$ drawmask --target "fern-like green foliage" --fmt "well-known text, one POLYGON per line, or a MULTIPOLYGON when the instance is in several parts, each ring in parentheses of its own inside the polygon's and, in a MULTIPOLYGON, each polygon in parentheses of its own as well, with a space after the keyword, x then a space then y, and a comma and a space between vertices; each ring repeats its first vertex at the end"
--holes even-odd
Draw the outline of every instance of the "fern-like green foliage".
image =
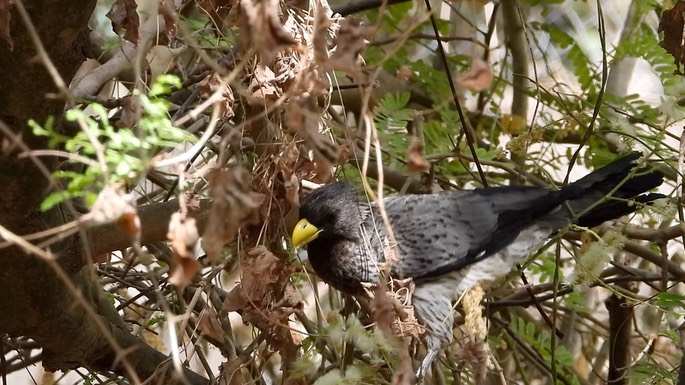
POLYGON ((413 110, 408 108, 408 104, 410 96, 408 92, 404 92, 400 94, 388 93, 380 100, 374 111, 374 119, 376 127, 384 149, 389 152, 390 159, 403 158, 408 146, 407 136, 403 134, 406 130, 407 125, 409 121, 413 120, 413 110))
POLYGON ((579 384, 578 380, 574 374, 572 369, 575 359, 565 347, 557 343, 554 351, 550 350, 552 334, 547 330, 538 330, 536 323, 528 322, 521 318, 516 316, 512 316, 511 325, 513 332, 517 335, 519 339, 527 344, 536 351, 549 366, 554 360, 559 374, 564 376, 573 384, 579 384))

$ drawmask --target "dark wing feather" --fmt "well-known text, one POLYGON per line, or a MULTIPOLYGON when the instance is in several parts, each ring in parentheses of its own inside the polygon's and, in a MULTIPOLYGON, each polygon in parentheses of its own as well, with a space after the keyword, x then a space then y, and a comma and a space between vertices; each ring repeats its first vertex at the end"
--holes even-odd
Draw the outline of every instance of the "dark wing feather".
MULTIPOLYGON (((573 221, 582 225, 594 226, 606 221, 635 211, 638 207, 625 200, 647 204, 663 196, 659 194, 641 194, 660 185, 664 176, 656 170, 634 170, 640 153, 633 153, 617 160, 556 191, 523 186, 508 186, 447 193, 425 196, 406 196, 385 199, 384 203, 394 231, 402 261, 395 271, 397 275, 415 278, 430 278, 457 270, 493 255, 514 241, 523 230, 534 224, 549 229, 550 234, 573 221), (601 200, 609 194, 622 200, 601 200)), ((380 216, 376 215, 376 226, 380 232, 385 232, 380 216)))
MULTIPOLYGON (((515 186, 467 191, 460 191, 424 196, 404 196, 389 198, 383 201, 396 238, 401 259, 401 263, 394 270, 397 275, 416 279, 435 277, 461 268, 488 257, 511 243, 523 229, 530 225, 536 219, 557 207, 559 203, 551 199, 557 192, 521 186, 515 186)), ((375 224, 381 236, 387 235, 380 215, 375 215, 375 224)))

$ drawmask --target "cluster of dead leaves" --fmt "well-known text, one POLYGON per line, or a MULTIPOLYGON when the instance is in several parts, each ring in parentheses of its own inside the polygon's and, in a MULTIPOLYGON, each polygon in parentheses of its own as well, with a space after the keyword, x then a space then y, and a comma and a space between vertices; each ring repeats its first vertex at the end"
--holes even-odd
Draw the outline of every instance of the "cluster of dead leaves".
POLYGON ((346 72, 358 81, 363 81, 360 77, 361 73, 362 58, 361 54, 365 51, 369 42, 365 39, 374 32, 374 27, 365 26, 361 18, 353 17, 347 17, 340 23, 340 27, 336 36, 333 41, 335 46, 335 50, 329 61, 330 65, 333 70, 340 70, 346 72))
POLYGON ((239 229, 243 225, 256 222, 257 218, 252 215, 257 208, 261 206, 265 199, 263 195, 250 191, 250 175, 243 167, 232 167, 215 171, 209 176, 210 196, 213 202, 213 206, 203 238, 203 248, 211 261, 218 261, 222 248, 234 239, 239 229))
POLYGON ((241 283, 228 293, 223 305, 223 310, 227 312, 236 311, 240 313, 245 323, 253 325, 266 334, 267 342, 275 349, 279 349, 299 343, 301 338, 298 333, 292 333, 289 324, 289 318, 293 313, 301 311, 303 306, 301 295, 295 289, 288 285, 290 275, 295 272, 293 266, 280 260, 262 245, 248 251, 248 257, 241 263, 241 283))
POLYGON ((372 298, 371 305, 373 316, 379 329, 387 336, 393 335, 401 337, 413 337, 417 338, 425 333, 425 328, 420 324, 415 316, 413 306, 410 302, 414 292, 414 284, 412 279, 398 279, 390 278, 387 286, 388 290, 383 289, 379 287, 375 287, 369 293, 372 298))
POLYGON ((371 306, 373 317, 379 330, 390 341, 394 341, 399 354, 400 362, 393 374, 392 385, 414 384, 415 380, 411 358, 406 345, 409 341, 404 337, 411 337, 418 338, 425 333, 425 329, 416 319, 411 301, 414 290, 414 285, 412 279, 399 280, 390 278, 387 287, 374 286, 368 293, 372 297, 371 306))
MULTIPOLYGON (((123 30, 125 30, 123 38, 128 41, 134 44, 138 44, 139 38, 140 18, 137 10, 138 6, 136 0, 116 0, 106 15, 107 18, 110 19, 113 31, 118 34, 123 30)), ((163 17, 165 24, 165 32, 167 38, 170 42, 177 33, 176 18, 173 2, 169 0, 161 0, 159 6, 159 14, 163 17)))
POLYGON ((280 9, 278 0, 240 0, 241 17, 240 18, 241 30, 247 32, 241 36, 246 47, 251 47, 257 49, 261 57, 262 62, 266 64, 271 64, 275 58, 276 54, 285 49, 296 47, 298 43, 289 32, 284 29, 283 24, 279 15, 280 9))
POLYGON ((220 110, 219 114, 221 119, 229 119, 235 115, 233 108, 235 102, 235 98, 230 87, 222 78, 218 73, 215 72, 208 75, 196 84, 200 98, 207 99, 211 97, 216 93, 217 93, 219 97, 217 102, 219 106, 220 110))
POLYGON ((125 29, 124 39, 133 43, 137 44, 139 36, 139 32, 140 20, 137 11, 137 5, 135 0, 117 0, 112 6, 110 10, 106 15, 111 21, 113 30, 118 35, 122 29, 125 29))
POLYGON ((289 104, 287 108, 287 115, 286 126, 290 132, 296 133, 303 137, 308 148, 312 150, 313 154, 313 160, 317 170, 318 179, 323 182, 327 182, 331 177, 330 171, 333 164, 344 163, 344 154, 339 145, 320 132, 320 128, 322 124, 321 118, 322 112, 318 106, 316 98, 312 96, 307 96, 294 101, 289 104))

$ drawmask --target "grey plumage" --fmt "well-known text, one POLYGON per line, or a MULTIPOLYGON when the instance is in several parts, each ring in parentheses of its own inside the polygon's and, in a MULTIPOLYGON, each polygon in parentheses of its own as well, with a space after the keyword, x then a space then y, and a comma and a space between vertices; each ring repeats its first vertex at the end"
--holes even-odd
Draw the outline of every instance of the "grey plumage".
MULTIPOLYGON (((417 316, 430 331, 426 339, 428 350, 418 374, 424 374, 441 348, 452 341, 452 301, 478 281, 492 281, 504 275, 535 251, 553 234, 571 223, 593 226, 636 210, 640 205, 629 204, 630 199, 646 205, 663 195, 643 193, 663 183, 663 175, 655 171, 635 170, 635 163, 641 154, 634 153, 616 161, 559 190, 551 190, 521 186, 508 186, 426 195, 409 195, 385 198, 384 204, 396 241, 400 259, 392 264, 392 276, 402 278, 411 276, 416 286, 413 302, 417 316), (606 200, 607 194, 611 194, 614 199, 606 200)), ((300 212, 304 225, 312 225, 316 232, 307 242, 309 258, 318 276, 339 290, 352 294, 363 294, 362 283, 379 283, 379 262, 384 261, 383 250, 389 236, 377 204, 359 201, 356 189, 345 183, 338 182, 318 188, 303 200, 300 212)))

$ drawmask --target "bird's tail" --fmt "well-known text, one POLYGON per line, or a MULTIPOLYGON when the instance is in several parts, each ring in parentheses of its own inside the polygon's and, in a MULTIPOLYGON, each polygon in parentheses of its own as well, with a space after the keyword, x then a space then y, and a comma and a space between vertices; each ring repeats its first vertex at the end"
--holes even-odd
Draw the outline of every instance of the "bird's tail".
POLYGON ((574 223, 580 226, 589 227, 596 226, 604 222, 633 212, 641 207, 665 196, 661 194, 646 192, 661 185, 664 177, 662 173, 654 169, 636 168, 638 160, 642 154, 636 152, 619 159, 593 172, 562 189, 560 193, 569 197, 568 201, 574 223))

